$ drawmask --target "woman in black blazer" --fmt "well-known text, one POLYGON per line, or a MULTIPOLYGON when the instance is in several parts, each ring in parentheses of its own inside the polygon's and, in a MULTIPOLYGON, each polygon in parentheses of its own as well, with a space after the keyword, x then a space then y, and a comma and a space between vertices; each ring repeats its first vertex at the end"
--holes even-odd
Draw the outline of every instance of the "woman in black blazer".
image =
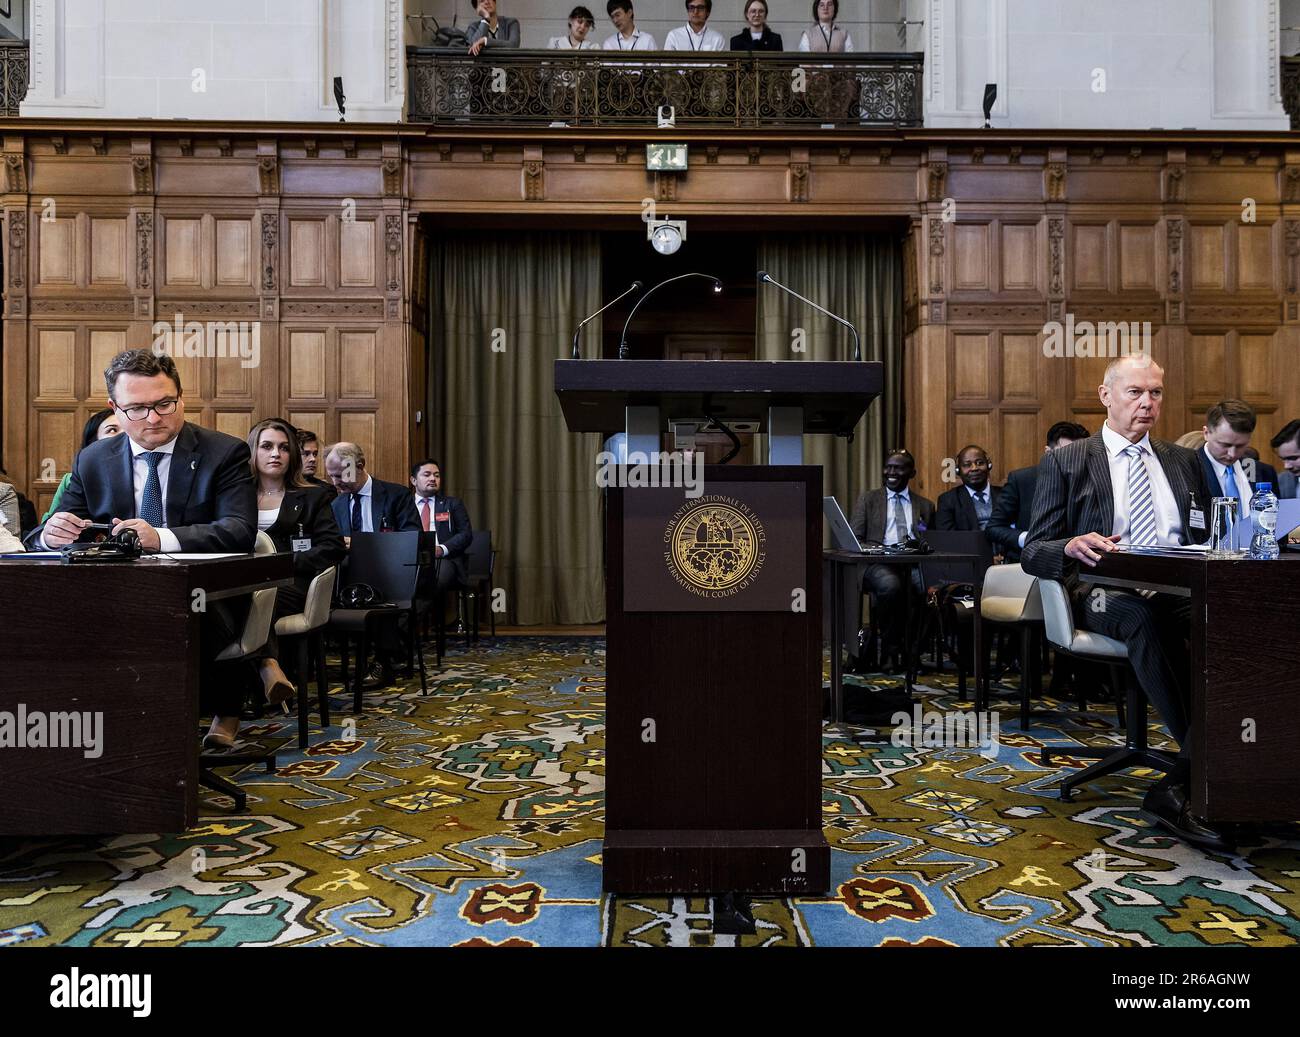
MULTIPOLYGON (((279 553, 293 552, 294 586, 278 588, 274 611, 276 618, 301 612, 305 604, 307 589, 312 579, 326 569, 341 562, 347 551, 330 504, 331 496, 324 488, 310 484, 302 474, 301 456, 295 429, 284 419, 270 418, 258 423, 249 433, 250 462, 258 492, 258 528, 271 536, 279 553)), ((268 702, 277 704, 297 694, 278 663, 278 646, 272 630, 266 647, 257 657, 268 702)))
POLYGON ((766 0, 748 0, 744 9, 744 16, 748 27, 731 38, 729 49, 733 51, 764 51, 779 52, 783 50, 782 36, 771 31, 767 24, 768 9, 766 0), (757 39, 753 33, 762 33, 757 39))

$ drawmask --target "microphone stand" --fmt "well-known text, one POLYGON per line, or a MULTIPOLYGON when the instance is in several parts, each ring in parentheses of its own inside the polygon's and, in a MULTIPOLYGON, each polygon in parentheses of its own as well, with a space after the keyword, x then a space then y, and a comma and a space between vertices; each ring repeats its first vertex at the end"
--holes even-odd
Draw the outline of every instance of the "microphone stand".
POLYGON ((770 283, 836 321, 848 329, 854 337, 854 361, 861 361, 860 344, 858 334, 853 325, 848 321, 773 279, 766 271, 759 271, 757 276, 760 283, 770 283))
POLYGON ((692 277, 704 277, 713 281, 715 294, 721 292, 722 286, 720 280, 713 276, 699 272, 691 272, 670 278, 656 284, 639 299, 633 307, 624 326, 620 342, 618 360, 626 359, 627 353, 626 333, 633 317, 640 306, 658 289, 672 282, 692 277))
POLYGON ((582 320, 575 330, 573 337, 571 359, 580 360, 579 339, 583 326, 632 292, 638 290, 643 287, 643 283, 638 280, 633 282, 629 288, 610 302, 582 320))

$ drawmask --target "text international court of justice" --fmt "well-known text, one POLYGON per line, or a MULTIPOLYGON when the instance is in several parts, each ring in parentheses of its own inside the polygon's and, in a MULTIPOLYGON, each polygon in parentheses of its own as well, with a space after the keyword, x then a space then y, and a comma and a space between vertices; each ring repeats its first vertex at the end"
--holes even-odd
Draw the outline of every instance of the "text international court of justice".
MULTIPOLYGON (((919 961, 1058 1013, 1262 1008, 1279 949, 1300 946, 1300 8, 1273 0, 597 0, 20 0, 0 8, 0 285, 0 946, 15 947, 13 1004, 161 1016, 227 949, 338 948, 362 985, 418 961, 474 983, 502 967, 486 948, 540 948, 506 968, 564 959, 640 983, 621 947, 698 949, 636 959, 675 977, 743 968, 760 1002, 771 957, 722 949, 804 947, 778 959, 828 994, 848 977, 832 960, 903 992, 919 961)), ((215 973, 318 988, 328 974, 296 952, 217 965, 215 973)), ((237 1010, 240 983, 212 1001, 219 1016, 237 1010)))

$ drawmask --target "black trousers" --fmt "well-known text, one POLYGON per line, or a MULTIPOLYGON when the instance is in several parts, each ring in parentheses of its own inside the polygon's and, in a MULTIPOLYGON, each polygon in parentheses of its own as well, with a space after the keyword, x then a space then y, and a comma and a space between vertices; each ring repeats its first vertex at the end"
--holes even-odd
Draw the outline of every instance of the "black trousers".
POLYGON ((242 713, 243 704, 256 679, 256 672, 250 660, 217 662, 215 657, 241 636, 249 605, 250 598, 209 602, 200 624, 200 710, 203 715, 238 716, 242 713))
POLYGON ((873 564, 866 567, 863 576, 862 591, 874 593, 880 617, 880 626, 883 646, 890 649, 897 649, 903 644, 906 601, 903 594, 910 592, 913 596, 912 608, 919 611, 921 599, 924 593, 919 568, 915 566, 908 567, 873 564))
POLYGON ((1141 686, 1180 747, 1179 758, 1186 762, 1190 757, 1190 655, 1187 644, 1190 628, 1190 598, 1159 593, 1148 599, 1133 591, 1105 587, 1104 593, 1087 596, 1076 607, 1082 628, 1103 634, 1126 644, 1132 665, 1141 686))

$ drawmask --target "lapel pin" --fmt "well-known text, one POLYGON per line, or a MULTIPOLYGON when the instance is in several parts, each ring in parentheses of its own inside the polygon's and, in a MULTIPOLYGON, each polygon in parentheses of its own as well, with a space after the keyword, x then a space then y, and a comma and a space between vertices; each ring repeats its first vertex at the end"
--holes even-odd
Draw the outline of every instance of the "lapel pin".
POLYGON ((197 459, 191 460, 191 471, 196 470, 197 466, 197 459))

